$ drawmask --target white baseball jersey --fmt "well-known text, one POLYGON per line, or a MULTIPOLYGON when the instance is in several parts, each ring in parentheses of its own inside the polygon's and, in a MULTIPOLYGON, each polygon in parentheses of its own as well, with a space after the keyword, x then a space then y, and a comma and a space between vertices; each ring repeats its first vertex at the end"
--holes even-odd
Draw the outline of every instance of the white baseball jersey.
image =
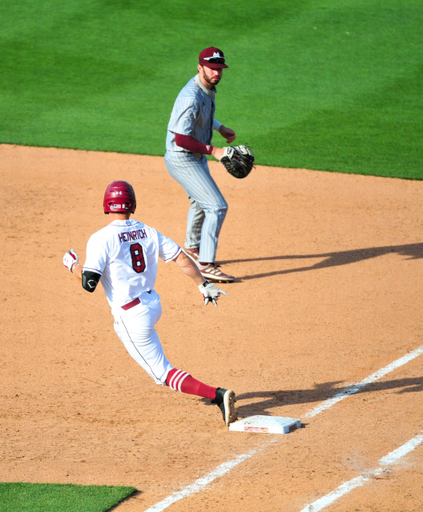
POLYGON ((166 262, 174 260, 182 250, 174 241, 158 232, 154 229, 134 219, 114 221, 91 236, 87 244, 86 259, 83 269, 100 274, 105 293, 113 314, 119 314, 122 307, 145 293, 154 289, 156 279, 159 257, 166 262))

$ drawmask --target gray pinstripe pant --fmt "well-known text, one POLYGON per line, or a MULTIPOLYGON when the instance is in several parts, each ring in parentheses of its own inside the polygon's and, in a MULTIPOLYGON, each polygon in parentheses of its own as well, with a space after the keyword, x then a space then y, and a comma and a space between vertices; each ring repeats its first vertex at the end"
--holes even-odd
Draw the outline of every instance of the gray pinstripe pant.
POLYGON ((165 162, 169 174, 185 189, 191 204, 188 214, 185 247, 199 247, 200 256, 199 261, 204 262, 215 262, 219 234, 228 209, 228 205, 211 175, 205 155, 184 152, 166 151, 165 162))

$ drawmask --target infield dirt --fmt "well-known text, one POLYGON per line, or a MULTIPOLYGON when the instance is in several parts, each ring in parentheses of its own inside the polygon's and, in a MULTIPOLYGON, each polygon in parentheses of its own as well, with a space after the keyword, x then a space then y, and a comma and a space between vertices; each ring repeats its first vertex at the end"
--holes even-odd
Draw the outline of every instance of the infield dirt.
MULTIPOLYGON (((162 158, 130 155, 0 145, 1 201, 3 206, 1 266, 2 282, 1 434, 0 481, 52 482, 135 486, 139 492, 116 508, 118 512, 143 511, 239 455, 258 448, 258 453, 201 491, 170 506, 169 511, 296 511, 378 464, 379 459, 422 431, 422 355, 304 424, 303 428, 269 443, 274 436, 229 432, 216 405, 156 385, 128 355, 113 329, 113 320, 102 289, 88 295, 62 264, 63 254, 73 246, 83 262, 88 237, 108 222, 101 209, 105 187, 117 178, 129 181, 136 190, 138 206, 135 217, 183 245, 189 202, 182 188, 167 174, 162 158)), ((170 362, 208 384, 235 389, 240 418, 258 414, 300 418, 317 404, 422 345, 423 182, 258 166, 245 181, 232 178, 218 162, 210 162, 211 171, 230 206, 220 239, 217 258, 224 271, 237 277, 236 283, 220 286, 228 292, 216 308, 204 305, 196 285, 173 264, 160 263, 156 289, 162 298, 163 314, 157 329, 170 362)), ((389 472, 342 498, 327 511, 417 512, 423 509, 423 449, 422 445, 389 472)))

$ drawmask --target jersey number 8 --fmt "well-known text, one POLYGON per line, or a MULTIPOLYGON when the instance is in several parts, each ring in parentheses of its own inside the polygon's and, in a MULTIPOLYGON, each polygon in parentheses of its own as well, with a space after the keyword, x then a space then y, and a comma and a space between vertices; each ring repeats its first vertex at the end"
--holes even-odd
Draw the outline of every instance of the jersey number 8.
POLYGON ((143 250, 142 246, 138 243, 134 243, 130 248, 132 260, 132 266, 135 272, 140 273, 144 272, 144 271, 146 267, 143 250))

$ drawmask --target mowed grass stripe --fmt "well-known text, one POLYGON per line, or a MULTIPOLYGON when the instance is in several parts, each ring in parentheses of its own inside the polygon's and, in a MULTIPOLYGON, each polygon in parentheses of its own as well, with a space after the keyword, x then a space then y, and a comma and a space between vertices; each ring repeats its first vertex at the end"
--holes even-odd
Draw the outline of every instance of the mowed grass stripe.
MULTIPOLYGON (((0 14, 4 22, 0 28, 0 47, 2 51, 2 84, 0 98, 3 120, 0 126, 0 142, 157 155, 164 155, 166 128, 173 102, 180 89, 196 72, 196 60, 200 49, 210 45, 222 46, 230 64, 219 87, 216 117, 237 131, 239 143, 248 143, 255 149, 258 164, 307 168, 422 179, 422 97, 420 93, 423 53, 423 41, 420 35, 423 18, 423 4, 416 0, 363 0, 281 1, 248 0, 214 5, 219 14, 219 23, 203 23, 209 16, 210 4, 183 0, 171 5, 164 1, 106 0, 73 0, 62 5, 52 0, 40 0, 36 6, 28 0, 5 0, 0 7, 0 14)), ((216 144, 225 142, 218 135, 216 144)))

